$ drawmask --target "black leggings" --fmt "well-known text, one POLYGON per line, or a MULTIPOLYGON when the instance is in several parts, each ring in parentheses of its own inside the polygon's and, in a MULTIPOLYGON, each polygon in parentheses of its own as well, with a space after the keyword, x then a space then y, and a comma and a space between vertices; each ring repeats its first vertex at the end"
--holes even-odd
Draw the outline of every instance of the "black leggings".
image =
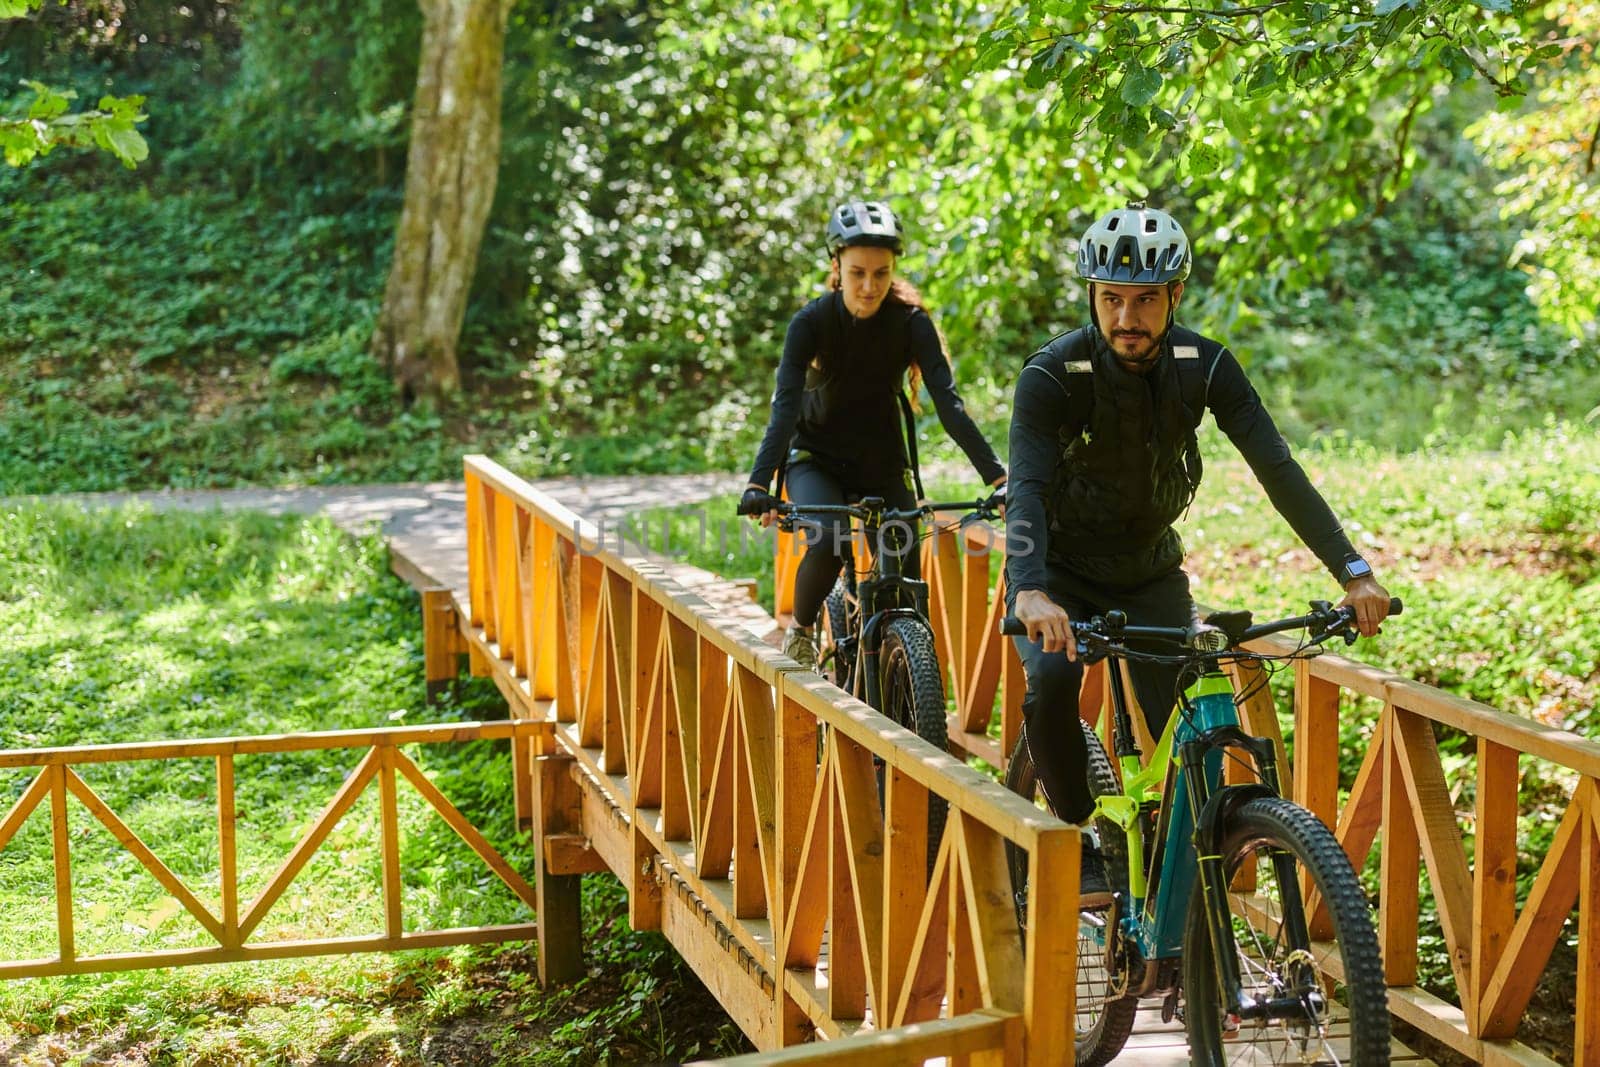
MULTIPOLYGON (((1069 661, 1064 653, 1048 653, 1024 636, 1013 638, 1024 667, 1027 685, 1022 707, 1028 747, 1039 781, 1058 818, 1080 824, 1091 815, 1094 803, 1087 781, 1088 754, 1079 724, 1079 696, 1083 674, 1082 662, 1069 661)), ((1110 590, 1093 585, 1052 564, 1047 575, 1050 597, 1076 621, 1085 621, 1110 609, 1126 611, 1130 624, 1154 626, 1189 626, 1196 618, 1186 573, 1175 569, 1142 585, 1126 590, 1110 590)), ((1134 691, 1152 737, 1159 739, 1176 701, 1180 668, 1163 664, 1132 663, 1129 671, 1134 691)), ((1014 596, 1008 593, 1008 610, 1014 606, 1014 596)))
MULTIPOLYGON (((847 516, 837 516, 828 521, 819 519, 803 528, 802 539, 807 549, 797 569, 794 591, 794 622, 800 626, 815 625, 823 603, 839 574, 849 546, 850 522, 847 516)), ((813 460, 803 460, 788 467, 785 482, 790 500, 798 504, 840 505, 869 496, 882 497, 891 509, 910 509, 916 505, 914 493, 903 484, 868 486, 849 486, 839 475, 813 460)), ((920 558, 914 523, 908 547, 902 558, 902 574, 915 579, 920 576, 920 558)))

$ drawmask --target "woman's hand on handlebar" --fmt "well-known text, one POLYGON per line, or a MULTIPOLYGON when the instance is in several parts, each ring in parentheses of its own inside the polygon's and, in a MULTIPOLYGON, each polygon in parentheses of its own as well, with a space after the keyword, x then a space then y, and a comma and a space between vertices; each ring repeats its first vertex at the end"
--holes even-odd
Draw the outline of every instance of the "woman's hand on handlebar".
POLYGON ((1030 640, 1041 643, 1045 652, 1065 652, 1070 662, 1077 660, 1077 643, 1071 628, 1071 620, 1067 612, 1053 601, 1042 590, 1024 590, 1016 595, 1012 613, 1026 628, 1030 640))
POLYGON ((779 518, 778 507, 782 504, 779 499, 770 495, 766 487, 753 485, 748 486, 741 499, 738 510, 740 515, 749 515, 757 519, 764 528, 769 526, 779 518))
POLYGON ((1345 597, 1337 607, 1349 606, 1355 613, 1355 626, 1364 637, 1372 637, 1379 633, 1381 624, 1391 613, 1391 597, 1387 590, 1378 583, 1375 577, 1368 575, 1349 583, 1345 597))

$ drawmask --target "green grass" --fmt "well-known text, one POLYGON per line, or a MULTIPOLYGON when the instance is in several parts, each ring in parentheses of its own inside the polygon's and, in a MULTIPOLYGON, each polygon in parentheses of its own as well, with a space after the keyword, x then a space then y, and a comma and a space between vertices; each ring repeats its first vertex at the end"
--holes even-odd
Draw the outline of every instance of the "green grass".
MULTIPOLYGON (((90 513, 68 504, 0 509, 0 740, 9 748, 350 728, 504 715, 492 685, 470 683, 445 707, 425 708, 417 598, 391 574, 379 539, 352 540, 326 520, 216 514, 156 514, 135 507, 90 513)), ((431 1062, 451 1047, 474 1062, 576 1063, 599 1051, 659 1058, 738 1047, 739 1037, 659 936, 626 932, 620 888, 609 878, 590 878, 585 889, 591 976, 554 996, 537 993, 531 944, 10 982, 0 986, 0 1060, 23 1063, 87 1062, 115 1054, 137 1063, 431 1062)), ((75 919, 80 954, 183 948, 208 943, 197 923, 74 801, 71 807, 75 919)), ((207 760, 86 767, 84 779, 213 908, 219 887, 213 769, 207 760)), ((376 792, 360 800, 262 924, 262 939, 348 936, 382 931, 376 792)), ((242 757, 238 762, 239 864, 245 898, 260 889, 363 753, 348 751, 242 757)), ((524 921, 532 916, 406 785, 400 788, 405 908, 409 930, 524 921)), ((512 826, 510 755, 503 741, 407 748, 451 800, 523 871, 531 870, 530 842, 512 826)), ((0 957, 16 959, 54 955, 53 884, 47 809, 35 813, 0 856, 0 957)), ((21 793, 29 774, 0 775, 4 803, 21 793)))

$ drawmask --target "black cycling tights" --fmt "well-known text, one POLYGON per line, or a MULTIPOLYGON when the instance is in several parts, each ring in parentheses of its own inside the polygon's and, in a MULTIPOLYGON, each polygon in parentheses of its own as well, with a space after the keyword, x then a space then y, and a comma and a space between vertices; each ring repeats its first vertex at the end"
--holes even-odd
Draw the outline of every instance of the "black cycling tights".
MULTIPOLYGON (((850 529, 849 518, 841 516, 831 523, 822 522, 802 534, 807 546, 805 554, 797 569, 794 592, 794 620, 798 625, 809 626, 815 625, 822 606, 842 567, 850 529)), ((833 473, 814 461, 801 461, 789 467, 785 478, 789 499, 798 504, 840 505, 869 496, 883 497, 889 508, 908 509, 916 505, 914 493, 902 484, 860 487, 847 486, 833 473)), ((920 576, 920 555, 913 535, 910 549, 902 558, 902 573, 913 578, 920 576)))

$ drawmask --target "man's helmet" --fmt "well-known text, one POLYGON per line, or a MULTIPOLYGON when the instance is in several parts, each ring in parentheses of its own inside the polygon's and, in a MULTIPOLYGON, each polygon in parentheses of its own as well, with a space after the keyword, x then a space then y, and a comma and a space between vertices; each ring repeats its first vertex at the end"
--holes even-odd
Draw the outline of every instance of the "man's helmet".
POLYGON ((897 255, 903 254, 903 227, 893 211, 884 202, 855 200, 839 205, 831 214, 826 231, 826 245, 830 258, 838 255, 843 248, 863 246, 888 248, 897 255))
POLYGON ((1182 281, 1189 275, 1192 257, 1186 235, 1176 220, 1163 211, 1146 207, 1143 202, 1130 202, 1126 208, 1111 211, 1094 223, 1085 234, 1078 248, 1077 272, 1084 280, 1118 284, 1161 284, 1182 281))

